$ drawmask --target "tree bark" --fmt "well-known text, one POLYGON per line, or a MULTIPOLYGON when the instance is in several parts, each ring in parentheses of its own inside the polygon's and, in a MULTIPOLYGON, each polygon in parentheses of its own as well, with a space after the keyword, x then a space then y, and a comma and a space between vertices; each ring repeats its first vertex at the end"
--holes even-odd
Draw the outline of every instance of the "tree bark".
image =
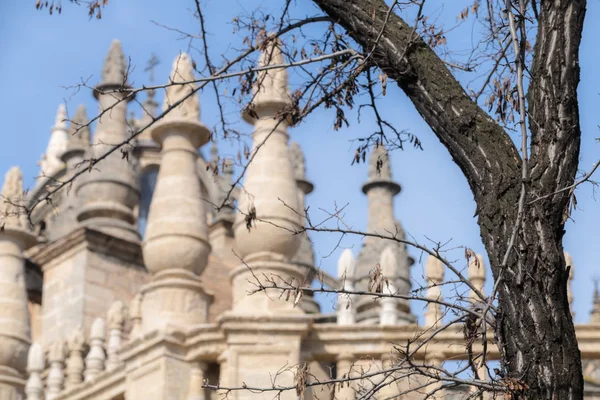
POLYGON ((534 399, 583 399, 583 381, 580 356, 567 297, 568 270, 563 257, 562 239, 570 194, 566 190, 532 203, 533 199, 551 194, 573 183, 578 165, 580 134, 577 95, 579 76, 578 55, 586 4, 585 0, 541 0, 531 82, 528 93, 531 139, 530 180, 526 182, 527 200, 520 229, 503 272, 501 267, 517 217, 522 181, 521 176, 522 160, 509 135, 472 100, 435 52, 413 32, 413 28, 388 8, 383 0, 312 0, 370 54, 372 50, 371 62, 392 78, 407 95, 465 175, 475 198, 481 237, 486 247, 495 281, 500 277, 498 325, 496 335, 506 375, 522 381, 530 387, 525 393, 514 395, 534 399))

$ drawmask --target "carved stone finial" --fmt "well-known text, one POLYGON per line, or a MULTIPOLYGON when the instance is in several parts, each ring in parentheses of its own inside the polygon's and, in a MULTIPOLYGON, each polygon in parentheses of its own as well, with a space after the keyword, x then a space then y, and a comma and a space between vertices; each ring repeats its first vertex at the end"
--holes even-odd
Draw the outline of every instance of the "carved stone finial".
POLYGON ((6 228, 28 229, 29 226, 25 210, 22 206, 24 202, 24 194, 22 173, 20 167, 12 167, 6 174, 0 197, 0 223, 6 228))
MULTIPOLYGON (((485 264, 484 265, 483 255, 477 254, 470 259, 468 267, 468 276, 470 281, 479 291, 483 293, 486 275, 485 264)), ((471 293, 472 299, 477 297, 475 293, 471 293)), ((482 299, 477 298, 478 301, 481 301, 482 299)))
POLYGON ((66 388, 68 389, 77 385, 83 381, 84 364, 83 355, 85 348, 85 340, 83 330, 80 328, 75 330, 68 340, 67 345, 69 351, 69 355, 66 364, 66 388))
POLYGON ((137 293, 131 301, 129 309, 130 313, 129 315, 131 320, 132 328, 129 337, 130 340, 134 339, 138 337, 142 334, 142 293, 137 293))
POLYGON ((354 273, 356 261, 353 254, 352 250, 348 249, 345 249, 340 256, 338 263, 338 278, 342 279, 345 276, 347 280, 352 280, 354 277, 354 273))
POLYGON ((105 329, 105 320, 101 318, 97 318, 93 323, 90 330, 90 350, 85 360, 85 382, 92 381, 105 369, 105 363, 106 357, 104 348, 106 327, 105 329))
POLYGON ((197 84, 193 83, 181 84, 181 82, 195 81, 194 70, 191 57, 187 53, 182 53, 175 59, 170 77, 170 81, 171 85, 167 87, 165 98, 163 105, 163 112, 172 106, 182 100, 182 102, 165 116, 165 120, 170 119, 187 119, 197 121, 200 119, 200 108, 199 99, 197 93, 191 94, 197 89, 197 84))
POLYGON ((66 108, 64 104, 60 104, 57 113, 54 126, 53 125, 53 129, 61 129, 66 130, 67 128, 67 112, 66 108))
POLYGON ((107 317, 108 327, 109 330, 122 328, 122 327, 127 317, 127 308, 122 301, 118 300, 113 303, 109 309, 107 313, 107 317))
MULTIPOLYGON (((354 290, 354 275, 355 263, 356 261, 352 252, 350 249, 345 249, 340 256, 338 263, 338 278, 343 282, 343 290, 351 291, 354 290)), ((337 321, 338 325, 350 325, 354 324, 356 320, 354 306, 354 296, 341 293, 343 294, 338 294, 337 305, 337 321)))
POLYGON ((66 354, 66 348, 65 343, 59 340, 52 344, 49 350, 48 357, 50 366, 47 381, 47 400, 52 400, 58 396, 63 389, 64 382, 65 378, 64 373, 64 362, 66 354))
POLYGON ((127 86, 126 78, 127 68, 127 64, 125 56, 122 49, 121 42, 115 39, 111 44, 104 63, 102 71, 102 82, 97 86, 112 87, 116 87, 127 86))
MULTIPOLYGON (((287 68, 274 68, 259 73, 257 79, 254 89, 255 93, 254 104, 258 105, 262 103, 282 103, 282 105, 291 104, 291 98, 289 93, 288 76, 287 68)), ((278 65, 284 63, 284 58, 281 50, 282 42, 277 38, 270 41, 266 48, 261 52, 259 60, 259 67, 278 65)))
POLYGON ((107 346, 107 356, 106 369, 112 369, 118 366, 122 363, 118 357, 117 353, 122 343, 122 339, 125 321, 127 317, 127 309, 125 305, 122 301, 118 300, 112 304, 108 311, 107 316, 109 335, 107 346))
POLYGON ((590 322, 593 323, 600 323, 600 293, 598 285, 598 279, 595 279, 594 282, 593 306, 590 316, 590 322))
POLYGON ((428 283, 435 283, 437 284, 443 282, 444 272, 444 266, 441 260, 434 256, 430 255, 427 260, 425 268, 425 272, 428 283))
POLYGON ((389 160, 389 155, 387 149, 382 144, 377 144, 375 148, 372 151, 369 158, 369 180, 391 180, 392 178, 391 168, 389 160))
POLYGON ((86 150, 90 145, 90 134, 89 121, 85 107, 82 103, 77 109, 75 115, 72 120, 69 130, 69 140, 67 144, 67 149, 70 150, 86 150))
POLYGON ((43 400, 44 396, 43 383, 41 378, 41 374, 45 366, 44 357, 44 353, 42 347, 39 343, 35 343, 30 347, 27 359, 27 371, 29 375, 25 388, 25 391, 27 400, 43 400))
POLYGON ((383 275, 387 278, 393 280, 398 274, 397 268, 398 264, 397 258, 393 248, 391 246, 387 246, 381 255, 380 263, 382 270, 383 275))

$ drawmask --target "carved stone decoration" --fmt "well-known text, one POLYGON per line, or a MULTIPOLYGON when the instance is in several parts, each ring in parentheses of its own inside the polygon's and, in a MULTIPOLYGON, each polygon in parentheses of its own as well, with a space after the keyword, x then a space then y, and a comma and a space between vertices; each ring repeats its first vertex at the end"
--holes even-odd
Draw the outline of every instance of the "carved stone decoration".
MULTIPOLYGON (((85 106, 83 104, 78 107, 70 125, 68 134, 69 134, 66 148, 66 152, 75 152, 80 153, 84 152, 89 148, 91 135, 90 134, 89 120, 87 114, 85 106)), ((65 156, 63 153, 63 161, 65 156)))
MULTIPOLYGON (((256 96, 243 115, 246 121, 254 125, 252 152, 254 158, 247 168, 244 184, 244 191, 240 193, 234 227, 234 235, 237 252, 252 269, 261 276, 270 276, 280 283, 287 282, 302 283, 310 268, 291 263, 291 259, 300 247, 300 237, 294 234, 302 227, 298 198, 298 190, 289 156, 288 139, 288 112, 291 102, 287 93, 287 71, 275 69, 258 77, 255 88, 256 96)), ((232 272, 233 303, 234 312, 243 313, 251 309, 260 312, 276 312, 303 313, 302 309, 269 292, 260 296, 247 296, 252 277, 248 267, 241 265, 232 272), (265 302, 267 296, 275 298, 273 302, 265 302)), ((261 56, 260 65, 276 65, 282 59, 277 41, 269 43, 261 56)))
POLYGON ((66 363, 66 388, 69 389, 83 382, 83 373, 85 368, 83 356, 85 348, 85 340, 83 330, 80 328, 73 332, 67 343, 69 354, 66 363))
POLYGON ((96 318, 93 323, 90 332, 90 349, 85 361, 85 370, 84 375, 86 383, 92 381, 105 369, 106 356, 104 347, 106 330, 105 325, 105 321, 101 318, 96 318))
MULTIPOLYGON (((484 294, 484 287, 486 276, 486 269, 482 255, 478 254, 470 259, 468 267, 468 279, 472 284, 480 293, 484 294)), ((480 298, 472 289, 470 292, 470 298, 473 304, 480 304, 486 300, 480 298)))
POLYGON ((141 336, 142 332, 142 297, 141 293, 137 293, 132 300, 130 304, 130 318, 132 327, 129 336, 129 340, 133 340, 141 336))
POLYGON ((27 357, 31 339, 30 328, 30 319, 28 307, 28 299, 25 282, 25 263, 23 251, 35 244, 35 237, 29 228, 23 205, 23 195, 22 174, 19 168, 13 167, 8 172, 1 192, 0 205, 0 258, 0 393, 7 396, 16 396, 23 391, 25 382, 19 379, 26 373, 27 357))
POLYGON ((41 378, 41 374, 43 371, 45 366, 43 350, 40 343, 35 343, 30 347, 27 359, 27 371, 29 375, 25 388, 26 398, 28 400, 44 400, 44 394, 43 383, 41 378))
MULTIPOLYGON (((153 140, 162 146, 162 159, 155 189, 150 207, 143 251, 146 267, 153 275, 152 282, 142 289, 142 324, 145 332, 170 325, 184 327, 199 323, 206 322, 210 297, 202 288, 199 276, 206 266, 211 247, 208 241, 208 229, 200 179, 197 174, 197 149, 207 143, 210 135, 208 129, 198 121, 199 109, 196 94, 182 102, 183 110, 173 110, 168 117, 157 123, 152 133, 153 140)), ((182 53, 173 65, 172 80, 193 78, 193 70, 190 57, 182 53)), ((182 98, 182 92, 171 93, 170 101, 182 98)), ((181 87, 190 93, 186 85, 181 87)))
POLYGON ((185 53, 181 53, 176 59, 173 64, 173 68, 170 77, 170 82, 179 84, 172 84, 167 87, 163 107, 164 112, 174 105, 179 104, 164 117, 168 120, 187 119, 194 121, 199 121, 200 117, 200 107, 198 95, 194 92, 197 90, 197 84, 193 83, 180 84, 184 82, 189 82, 195 80, 191 57, 185 53))
POLYGON ((109 89, 117 87, 127 86, 126 78, 127 68, 127 64, 125 56, 122 49, 121 42, 118 40, 113 40, 108 51, 102 70, 102 80, 99 86, 105 87, 109 89))
MULTIPOLYGON (((398 274, 398 264, 395 251, 390 245, 382 252, 380 264, 383 276, 387 279, 383 286, 383 293, 391 295, 396 294, 397 290, 394 283, 394 279, 398 274)), ((385 297, 381 299, 381 306, 380 325, 396 325, 398 320, 397 299, 392 297, 385 297)))
POLYGON ((132 242, 139 242, 140 238, 136 225, 136 220, 133 210, 138 203, 140 194, 138 174, 139 170, 136 155, 130 146, 126 145, 106 156, 118 144, 126 142, 130 137, 127 120, 127 102, 133 100, 124 78, 125 64, 120 42, 113 41, 104 65, 102 82, 97 85, 94 94, 98 100, 100 117, 97 122, 93 143, 89 150, 89 158, 105 157, 99 165, 82 175, 75 189, 76 195, 81 204, 78 210, 77 219, 83 225, 132 242))
POLYGON ((39 163, 40 167, 40 172, 39 179, 45 179, 52 176, 62 168, 64 164, 61 158, 62 155, 66 149, 69 138, 67 128, 67 122, 68 118, 66 108, 64 104, 60 104, 58 109, 54 126, 52 128, 50 137, 46 151, 39 163))
MULTIPOLYGON (((350 249, 345 249, 340 256, 338 263, 338 280, 343 283, 343 289, 346 291, 354 291, 354 279, 355 265, 356 261, 352 252, 350 249)), ((337 302, 337 325, 351 325, 355 323, 355 311, 353 301, 356 297, 354 295, 346 294, 339 294, 337 302)))
POLYGON ((52 400, 56 398, 64 388, 65 375, 64 374, 64 363, 67 349, 64 342, 60 341, 56 341, 51 346, 48 353, 49 366, 49 371, 47 379, 47 400, 52 400))
POLYGON ((107 355, 106 368, 107 370, 113 369, 122 364, 122 362, 118 357, 117 352, 120 348, 122 344, 124 326, 127 316, 127 308, 122 301, 117 301, 112 304, 107 313, 108 331, 107 355))

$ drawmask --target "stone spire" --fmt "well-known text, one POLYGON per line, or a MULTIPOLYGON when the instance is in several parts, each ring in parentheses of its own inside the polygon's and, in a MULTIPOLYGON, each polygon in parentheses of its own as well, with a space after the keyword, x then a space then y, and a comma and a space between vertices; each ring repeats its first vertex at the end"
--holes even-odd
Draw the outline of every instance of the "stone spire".
POLYGON ((594 282, 594 283, 593 306, 590 315, 590 322, 593 323, 600 323, 600 292, 598 286, 598 282, 597 278, 594 282))
MULTIPOLYGON (((289 108, 293 103, 289 92, 288 77, 288 73, 286 68, 276 68, 259 72, 254 88, 254 97, 248 108, 255 112, 244 113, 244 117, 248 122, 253 123, 254 117, 258 116, 259 118, 271 114, 276 110, 281 111, 285 108, 289 108)), ((274 39, 261 54, 259 60, 259 67, 283 64, 284 60, 281 48, 282 45, 279 39, 274 39)))
POLYGON ((83 159, 83 156, 90 146, 90 132, 89 121, 85 107, 82 103, 77 109, 75 115, 72 120, 69 128, 67 145, 65 151, 62 156, 62 160, 67 164, 67 168, 72 169, 83 159))
MULTIPOLYGON (((236 245, 240 256, 248 263, 253 263, 256 272, 270 263, 276 263, 269 267, 269 276, 281 272, 280 278, 303 282, 308 271, 296 264, 293 266, 288 263, 300 246, 300 237, 293 233, 301 228, 302 222, 299 213, 298 190, 289 156, 288 143, 288 122, 285 117, 280 116, 282 111, 291 105, 287 87, 287 71, 274 69, 260 74, 255 89, 255 98, 244 114, 244 119, 254 125, 252 150, 254 157, 247 169, 244 184, 245 191, 240 196, 234 227, 236 245)), ((234 310, 238 307, 278 307, 275 302, 266 305, 262 296, 247 296, 249 269, 241 267, 233 271, 234 310)), ((278 42, 272 42, 261 56, 260 65, 276 64, 281 57, 278 42), (272 54, 269 60, 266 54, 272 54)))
POLYGON ((40 179, 53 175, 65 165, 60 158, 66 149, 69 138, 67 128, 67 114, 65 104, 60 104, 57 113, 54 125, 51 130, 51 133, 46 152, 39 163, 40 167, 40 179))
MULTIPOLYGON (((82 203, 77 218, 82 224, 132 242, 139 242, 139 234, 135 226, 135 218, 133 210, 139 199, 139 184, 137 162, 131 151, 131 145, 126 144, 117 151, 113 152, 96 165, 88 174, 84 174, 76 191, 82 203)), ((132 100, 126 80, 126 63, 119 41, 113 41, 103 67, 102 80, 93 92, 99 103, 100 113, 104 113, 98 121, 93 144, 90 150, 92 157, 97 159, 102 157, 116 146, 127 141, 130 136, 127 120, 127 102, 132 100)))
POLYGON ((27 295, 25 281, 25 261, 22 253, 35 243, 35 235, 31 232, 26 216, 20 206, 24 204, 22 174, 20 168, 14 167, 7 172, 0 199, 0 224, 3 228, 0 232, 0 350, 0 392, 6 398, 16 398, 24 391, 28 351, 30 346, 30 325, 27 295))
MULTIPOLYGON (((394 236, 399 239, 405 239, 405 235, 401 224, 394 217, 393 199, 400 191, 400 185, 392 179, 391 165, 388 153, 384 146, 378 144, 372 151, 369 157, 368 179, 362 188, 368 199, 368 221, 367 232, 389 236, 394 236)), ((380 260, 381 254, 390 245, 388 241, 373 237, 367 237, 357 259, 357 287, 361 290, 366 290, 370 274, 380 260)), ((408 256, 405 244, 397 243, 392 246, 398 265, 396 270, 397 276, 393 277, 394 284, 399 294, 408 294, 410 290, 409 268, 413 260, 408 256)), ((358 320, 370 323, 376 323, 380 315, 379 304, 364 298, 357 301, 358 313, 358 320)), ((414 322, 414 317, 410 312, 408 301, 400 299, 397 303, 399 308, 398 323, 414 322)))
POLYGON ((115 39, 111 44, 104 63, 102 71, 102 79, 96 89, 99 91, 104 90, 115 90, 128 88, 127 77, 127 64, 125 56, 122 49, 121 42, 115 39))
MULTIPOLYGON (((192 94, 196 88, 195 84, 169 87, 165 101, 165 108, 184 100, 157 124, 152 133, 154 141, 162 146, 162 159, 155 190, 150 207, 143 253, 146 266, 153 276, 151 283, 142 288, 142 330, 147 331, 168 326, 187 327, 206 322, 211 298, 202 288, 199 276, 206 266, 211 247, 208 242, 208 230, 200 180, 197 174, 197 149, 209 141, 210 131, 198 121, 199 103, 197 94, 192 94)), ((176 59, 171 76, 173 82, 194 80, 191 60, 187 54, 181 54, 176 59)))
POLYGON ((185 53, 180 53, 173 63, 173 68, 168 82, 176 83, 167 87, 162 109, 165 111, 172 107, 176 107, 164 118, 175 119, 184 119, 188 120, 199 121, 200 117, 200 108, 199 99, 196 94, 192 95, 197 89, 197 85, 192 83, 181 83, 195 80, 191 57, 185 53))

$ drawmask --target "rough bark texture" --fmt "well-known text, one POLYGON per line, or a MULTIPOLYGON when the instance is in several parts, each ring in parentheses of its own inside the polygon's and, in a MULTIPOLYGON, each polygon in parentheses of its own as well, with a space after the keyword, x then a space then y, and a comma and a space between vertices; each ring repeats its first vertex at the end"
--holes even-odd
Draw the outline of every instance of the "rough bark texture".
MULTIPOLYGON (((481 236, 486 247, 495 279, 500 276, 500 269, 517 216, 519 197, 521 190, 521 158, 511 139, 502 128, 474 103, 438 56, 421 40, 415 37, 412 27, 392 12, 380 40, 376 40, 384 24, 389 8, 383 0, 313 0, 320 8, 337 22, 368 52, 373 51, 372 62, 382 69, 409 97, 424 119, 448 150, 466 177, 475 197, 481 236)), ((583 395, 583 382, 580 357, 567 298, 567 282, 568 272, 563 255, 564 218, 569 202, 569 193, 564 191, 526 206, 522 224, 499 288, 499 308, 497 338, 505 369, 509 376, 524 381, 530 388, 523 396, 532 399, 581 399, 583 395)), ((540 5, 539 26, 532 70, 533 78, 528 92, 531 136, 530 180, 527 184, 527 203, 573 183, 578 163, 580 132, 576 89, 579 81, 578 55, 586 3, 582 0, 542 0, 540 5)))

